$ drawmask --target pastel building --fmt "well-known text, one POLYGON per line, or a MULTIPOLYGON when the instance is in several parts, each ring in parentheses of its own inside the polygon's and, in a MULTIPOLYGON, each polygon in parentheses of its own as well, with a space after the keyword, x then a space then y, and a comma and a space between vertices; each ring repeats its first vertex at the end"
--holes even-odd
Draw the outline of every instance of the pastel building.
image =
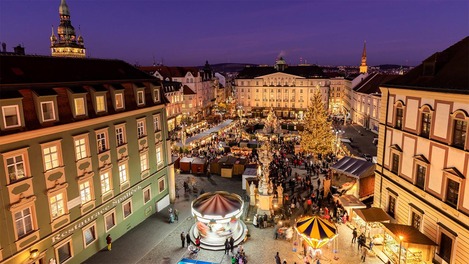
MULTIPOLYGON (((432 263, 467 263, 469 256, 469 187, 467 181, 469 174, 469 139, 468 135, 469 115, 469 36, 441 52, 436 52, 406 74, 380 85, 381 93, 381 103, 379 119, 379 136, 374 197, 374 206, 384 209, 394 222, 413 226, 437 244, 432 263)), ((404 233, 402 239, 405 244, 406 238, 404 233)))
POLYGON ((106 246, 105 238, 108 233, 116 240, 152 214, 168 205, 174 193, 169 186, 174 186, 174 169, 170 163, 165 106, 167 102, 160 81, 120 60, 112 60, 6 55, 0 55, 1 66, 0 101, 0 202, 0 263, 80 263, 106 246))

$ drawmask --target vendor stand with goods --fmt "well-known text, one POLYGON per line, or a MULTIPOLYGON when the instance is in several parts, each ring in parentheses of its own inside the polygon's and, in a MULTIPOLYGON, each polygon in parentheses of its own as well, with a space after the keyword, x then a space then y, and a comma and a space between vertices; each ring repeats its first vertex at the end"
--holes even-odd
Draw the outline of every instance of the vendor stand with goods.
POLYGON ((383 236, 382 227, 381 223, 389 223, 391 219, 382 208, 370 207, 372 208, 360 209, 353 209, 351 217, 352 225, 358 229, 359 233, 364 233, 366 237, 375 245, 381 245, 383 242, 383 236))
POLYGON ((431 264, 437 245, 429 238, 413 226, 399 224, 383 223, 384 242, 382 248, 383 253, 394 263, 420 263, 431 264))

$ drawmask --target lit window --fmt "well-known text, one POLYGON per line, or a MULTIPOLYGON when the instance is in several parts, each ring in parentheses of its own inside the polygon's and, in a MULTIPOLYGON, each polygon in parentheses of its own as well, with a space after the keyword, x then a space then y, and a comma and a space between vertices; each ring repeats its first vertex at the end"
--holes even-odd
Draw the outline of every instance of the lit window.
POLYGON ((123 94, 119 93, 117 94, 115 94, 115 99, 116 109, 122 109, 124 107, 123 94))
POLYGON ((111 181, 110 177, 109 172, 106 172, 100 175, 101 185, 101 189, 103 195, 111 190, 111 181))
POLYGON ((419 188, 423 190, 424 190, 425 185, 426 171, 426 167, 419 164, 417 164, 416 177, 416 181, 415 185, 419 188))
POLYGON ((91 182, 87 181, 80 184, 79 183, 79 187, 80 193, 81 203, 84 204, 90 201, 91 201, 91 192, 90 183, 91 182))
POLYGON ((72 258, 72 253, 71 240, 70 240, 56 248, 56 255, 57 263, 61 264, 72 258))
POLYGON ((96 96, 96 112, 102 112, 106 110, 105 105, 105 96, 103 95, 99 95, 101 96, 96 96))
POLYGON ((75 112, 76 116, 85 115, 85 102, 84 98, 75 98, 74 100, 75 108, 75 112))
POLYGON ((52 218, 54 219, 65 214, 64 204, 63 195, 62 193, 57 194, 57 195, 50 197, 50 205, 52 218))
POLYGON ((122 164, 118 166, 119 174, 120 183, 122 184, 127 182, 128 181, 127 170, 127 166, 126 164, 122 164))
POLYGON ((122 206, 123 206, 123 213, 124 219, 131 215, 132 213, 132 203, 130 199, 128 202, 124 202, 122 206))
POLYGON ((162 161, 162 156, 161 149, 159 146, 156 150, 156 156, 157 164, 160 164, 162 161))
POLYGON ((11 182, 17 181, 25 177, 25 167, 23 157, 23 155, 19 155, 7 158, 6 159, 7 169, 9 177, 11 182))
POLYGON ((109 213, 104 215, 105 221, 105 225, 106 231, 108 231, 116 225, 116 217, 115 212, 114 210, 109 213))
POLYGON ((79 160, 83 159, 84 158, 88 157, 86 146, 86 140, 85 138, 81 138, 76 140, 75 141, 75 145, 76 159, 79 160))
POLYGON ((397 107, 396 110, 396 115, 395 128, 398 129, 402 129, 403 117, 403 109, 399 107, 397 107))
POLYGON ((159 89, 154 89, 154 102, 159 102, 160 100, 160 98, 159 89))
POLYGON ((106 134, 105 132, 101 132, 96 134, 97 139, 98 153, 100 153, 105 151, 109 148, 107 148, 106 134))
POLYGON ((431 122, 431 113, 425 112, 423 114, 422 112, 421 129, 421 136, 424 137, 428 138, 430 134, 431 122))
POLYGON ((138 138, 140 138, 144 136, 145 136, 146 132, 145 131, 145 120, 141 120, 137 121, 137 132, 138 138))
POLYGON ((124 126, 118 126, 120 127, 116 127, 116 140, 117 146, 120 146, 126 143, 125 136, 124 126))
POLYGON ((148 162, 147 153, 144 153, 140 155, 141 172, 143 172, 147 170, 148 170, 148 162))
POLYGON ((451 179, 447 179, 446 193, 446 197, 445 199, 446 203, 450 205, 455 208, 458 206, 458 202, 459 190, 460 184, 457 182, 451 179))
POLYGON ((391 195, 389 195, 388 200, 388 208, 387 212, 390 216, 394 218, 395 216, 396 199, 397 198, 391 195))
POLYGON ((144 97, 144 91, 137 91, 137 103, 138 105, 142 105, 145 104, 144 97))
POLYGON ((18 239, 19 238, 23 237, 28 234, 32 232, 34 230, 32 218, 31 213, 31 208, 26 208, 24 209, 19 211, 14 214, 16 229, 18 239))
POLYGON ((453 146, 463 149, 465 145, 467 130, 467 122, 462 120, 454 120, 453 140, 453 146))
POLYGON ((422 215, 413 211, 412 212, 411 219, 412 223, 411 221, 411 226, 412 226, 417 229, 420 230, 421 223, 422 219, 422 215))
POLYGON ((21 126, 21 121, 19 111, 19 106, 15 105, 11 106, 6 106, 2 107, 3 116, 3 120, 5 128, 11 128, 21 126))
POLYGON ((54 106, 53 102, 49 101, 50 102, 41 102, 41 107, 42 119, 45 123, 47 121, 52 121, 56 119, 55 116, 54 106))
POLYGON ((83 235, 85 246, 87 246, 93 242, 96 241, 97 237, 96 236, 96 227, 93 223, 93 225, 87 228, 83 231, 83 235))
POLYGON ((59 167, 59 163, 58 152, 57 146, 51 146, 49 147, 44 147, 43 149, 43 153, 45 168, 46 171, 49 170, 59 167))

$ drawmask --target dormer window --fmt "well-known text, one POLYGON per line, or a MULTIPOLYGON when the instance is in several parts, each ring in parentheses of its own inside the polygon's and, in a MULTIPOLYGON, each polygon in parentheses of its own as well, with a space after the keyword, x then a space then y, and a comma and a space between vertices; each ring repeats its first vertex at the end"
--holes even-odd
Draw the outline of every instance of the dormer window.
POLYGON ((21 118, 19 110, 19 105, 11 105, 2 107, 3 123, 4 128, 7 129, 12 128, 19 127, 22 125, 21 120, 21 118))
POLYGON ((102 112, 106 111, 105 99, 105 95, 99 95, 95 97, 96 103, 96 112, 102 112))
POLYGON ((83 97, 79 97, 81 98, 74 98, 74 107, 75 115, 78 116, 84 115, 86 114, 85 105, 85 98, 83 97))
POLYGON ((137 105, 143 105, 145 104, 144 95, 144 91, 137 91, 137 105))
POLYGON ((153 91, 154 95, 154 102, 157 103, 160 101, 160 93, 159 89, 155 88, 154 89, 153 91))
POLYGON ((119 93, 115 94, 115 106, 116 110, 119 109, 123 109, 124 107, 124 100, 123 95, 122 93, 119 93))
POLYGON ((72 87, 68 87, 70 88, 67 90, 70 103, 74 118, 86 116, 88 112, 87 111, 87 107, 86 96, 89 92, 87 90, 80 86, 76 86, 72 87))
POLYGON ((51 121, 55 121, 56 119, 54 103, 53 101, 48 101, 44 102, 41 102, 40 104, 42 121, 45 122, 51 121))

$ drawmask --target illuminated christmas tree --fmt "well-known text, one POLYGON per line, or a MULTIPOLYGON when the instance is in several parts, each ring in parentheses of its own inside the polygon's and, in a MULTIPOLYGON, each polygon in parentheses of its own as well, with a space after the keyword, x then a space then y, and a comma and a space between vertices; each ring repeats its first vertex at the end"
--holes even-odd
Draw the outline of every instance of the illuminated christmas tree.
POLYGON ((323 155, 334 152, 336 138, 331 131, 332 126, 331 121, 328 120, 326 111, 320 94, 319 89, 315 89, 312 99, 312 101, 305 115, 304 124, 304 131, 300 132, 301 140, 301 147, 306 153, 310 153, 316 156, 319 154, 323 155))

